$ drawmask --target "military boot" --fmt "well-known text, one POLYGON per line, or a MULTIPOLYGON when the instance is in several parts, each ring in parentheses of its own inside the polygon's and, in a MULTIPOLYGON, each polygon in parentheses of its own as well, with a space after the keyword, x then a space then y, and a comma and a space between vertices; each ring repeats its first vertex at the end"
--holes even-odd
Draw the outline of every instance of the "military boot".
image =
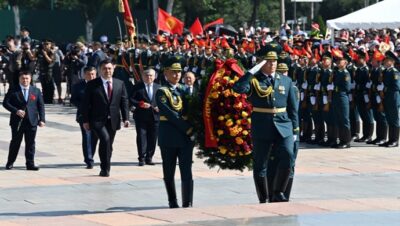
POLYGON ((179 206, 177 202, 176 193, 175 182, 173 180, 171 181, 164 180, 167 192, 169 204, 169 208, 179 208, 179 206))
POLYGON ((285 192, 289 181, 290 173, 290 169, 279 169, 278 168, 277 173, 274 179, 273 189, 273 193, 271 202, 288 202, 288 200, 286 196, 285 197, 285 192))
POLYGON ((193 180, 189 181, 182 181, 181 187, 182 189, 182 206, 183 208, 192 207, 193 201, 193 180))
POLYGON ((265 203, 267 202, 268 194, 267 182, 267 178, 265 177, 254 176, 253 178, 254 178, 255 185, 258 198, 260 203, 265 203))
POLYGON ((398 140, 399 142, 399 134, 400 128, 398 127, 392 127, 390 131, 389 129, 389 141, 386 145, 386 147, 398 147, 399 145, 398 140))
POLYGON ((387 138, 388 134, 388 128, 387 124, 384 123, 380 123, 378 124, 379 128, 377 135, 378 139, 379 138, 374 144, 376 145, 380 145, 386 143, 387 138))

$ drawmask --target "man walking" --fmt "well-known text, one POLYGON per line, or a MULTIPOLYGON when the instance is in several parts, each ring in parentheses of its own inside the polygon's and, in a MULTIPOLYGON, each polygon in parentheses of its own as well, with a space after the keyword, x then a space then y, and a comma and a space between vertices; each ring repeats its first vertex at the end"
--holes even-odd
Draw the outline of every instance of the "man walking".
POLYGON ((81 106, 83 121, 83 127, 87 130, 94 130, 100 141, 99 148, 99 152, 101 171, 99 176, 108 177, 110 170, 110 163, 113 147, 112 147, 116 133, 121 127, 121 114, 125 128, 129 127, 129 123, 128 118, 129 114, 128 105, 128 99, 125 86, 122 81, 112 77, 114 70, 114 65, 110 60, 106 59, 100 63, 101 76, 89 82, 88 82, 83 101, 81 106))
POLYGON ((19 75, 19 85, 10 88, 5 97, 2 105, 9 111, 11 112, 10 123, 12 133, 12 137, 9 150, 8 160, 6 166, 6 170, 11 170, 16 159, 23 137, 25 137, 25 147, 26 169, 38 171, 40 169, 34 164, 35 146, 35 139, 37 130, 37 126, 41 127, 45 127, 45 113, 43 97, 39 89, 30 85, 32 77, 31 73, 23 70, 19 75))

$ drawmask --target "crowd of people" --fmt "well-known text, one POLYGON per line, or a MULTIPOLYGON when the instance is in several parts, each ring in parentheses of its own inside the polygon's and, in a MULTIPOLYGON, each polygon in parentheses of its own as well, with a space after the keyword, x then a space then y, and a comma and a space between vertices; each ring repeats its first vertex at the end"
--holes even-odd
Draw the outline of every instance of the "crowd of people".
MULTIPOLYGON (((248 30, 240 29, 237 34, 208 31, 205 35, 179 35, 160 34, 152 36, 138 35, 133 42, 127 38, 110 44, 105 36, 98 42, 88 43, 78 42, 69 44, 60 48, 48 39, 39 42, 30 38, 28 28, 22 28, 20 37, 7 37, 1 48, 1 63, 4 77, 11 87, 19 87, 14 92, 26 89, 25 75, 37 75, 42 87, 43 104, 55 104, 54 91, 58 92, 58 104, 70 98, 70 103, 78 107, 77 120, 81 128, 84 159, 88 169, 93 168, 93 157, 99 139, 99 154, 101 162, 100 176, 109 176, 113 140, 122 120, 125 127, 129 126, 129 111, 133 112, 137 134, 137 143, 139 166, 154 165, 152 160, 157 140, 162 153, 164 178, 171 208, 177 208, 174 178, 177 157, 181 169, 184 206, 191 206, 193 193, 193 181, 191 171, 193 144, 193 129, 187 121, 186 95, 204 96, 201 89, 203 81, 208 81, 210 70, 217 59, 224 60, 234 58, 248 73, 235 84, 234 90, 239 93, 250 93, 254 88, 259 97, 248 97, 254 108, 252 114, 266 116, 265 121, 276 121, 271 137, 264 139, 266 128, 252 129, 255 162, 254 174, 259 202, 288 200, 287 188, 293 178, 294 163, 298 141, 339 149, 350 148, 351 141, 386 147, 398 147, 400 123, 399 115, 400 99, 400 75, 398 71, 400 51, 400 30, 343 30, 331 39, 325 39, 319 32, 319 27, 314 24, 310 37, 298 27, 294 30, 284 24, 279 31, 270 31, 267 27, 248 30), (272 196, 268 197, 266 189, 266 154, 261 150, 279 144, 282 159, 276 173, 272 196), (67 97, 62 97, 61 82, 65 79, 67 83, 67 97), (276 87, 276 93, 272 99, 270 95, 276 87), (270 116, 280 115, 277 121, 270 116), (253 76, 259 81, 252 84, 253 76), (376 138, 372 139, 375 129, 376 124, 376 138), (269 92, 265 87, 275 87, 269 92), (362 120, 362 132, 360 126, 362 120)), ((38 102, 39 125, 44 126, 41 97, 37 94, 24 98, 27 103, 30 97, 38 102)), ((14 119, 13 139, 20 143, 20 120, 14 119)), ((11 169, 15 160, 15 149, 20 146, 16 144, 5 168, 11 169)), ((37 170, 31 157, 27 163, 27 168, 37 170)), ((12 112, 17 112, 15 108, 8 106, 6 101, 5 107, 12 112)), ((34 152, 34 143, 28 148, 26 152, 34 152)), ((17 114, 23 119, 25 111, 17 114)), ((253 125, 261 122, 252 119, 253 125)), ((29 127, 36 126, 34 121, 29 127)))

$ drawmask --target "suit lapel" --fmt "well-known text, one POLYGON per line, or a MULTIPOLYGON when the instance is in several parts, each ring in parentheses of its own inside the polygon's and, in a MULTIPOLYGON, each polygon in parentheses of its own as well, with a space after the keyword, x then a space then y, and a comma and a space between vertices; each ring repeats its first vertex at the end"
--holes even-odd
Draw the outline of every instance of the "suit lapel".
POLYGON ((149 97, 147 89, 147 85, 143 82, 142 83, 143 90, 144 96, 143 94, 144 98, 145 99, 150 102, 151 101, 149 97))
POLYGON ((103 79, 102 81, 101 77, 98 78, 100 89, 102 91, 100 91, 103 96, 103 97, 107 103, 109 102, 108 97, 103 84, 103 79))
MULTIPOLYGON (((22 88, 20 87, 22 86, 18 86, 17 92, 17 96, 20 98, 21 102, 27 103, 27 101, 25 101, 25 100, 22 88)), ((28 95, 28 101, 29 99, 29 93, 28 95)))

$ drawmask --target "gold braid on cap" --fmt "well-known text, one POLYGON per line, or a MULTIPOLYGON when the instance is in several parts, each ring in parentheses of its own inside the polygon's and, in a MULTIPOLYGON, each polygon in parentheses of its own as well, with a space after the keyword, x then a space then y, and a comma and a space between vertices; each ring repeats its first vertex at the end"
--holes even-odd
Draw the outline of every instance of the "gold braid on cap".
POLYGON ((257 93, 259 97, 263 98, 265 97, 269 97, 273 91, 273 89, 272 85, 270 86, 266 89, 261 88, 261 87, 258 80, 256 78, 252 78, 251 81, 251 83, 256 91, 256 93, 257 93))
POLYGON ((183 106, 183 102, 181 97, 179 96, 177 96, 177 101, 175 102, 172 94, 168 88, 162 88, 172 108, 176 111, 180 112, 182 110, 183 106))

